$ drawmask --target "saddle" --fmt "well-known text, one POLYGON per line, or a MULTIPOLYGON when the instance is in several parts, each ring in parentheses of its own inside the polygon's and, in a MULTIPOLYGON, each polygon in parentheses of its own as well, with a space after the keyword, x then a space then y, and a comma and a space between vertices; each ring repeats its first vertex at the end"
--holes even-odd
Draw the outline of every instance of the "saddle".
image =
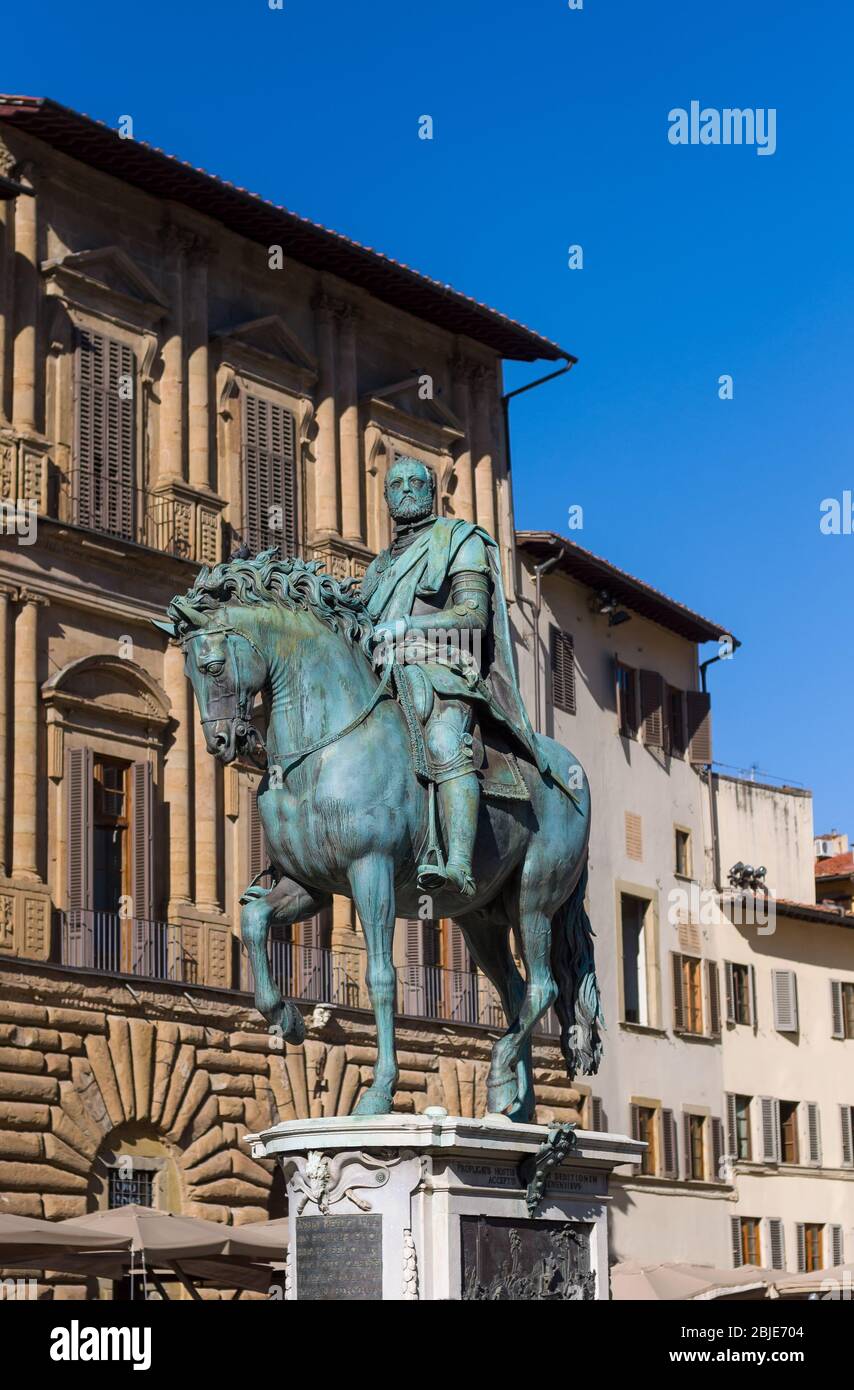
MULTIPOLYGON (((530 796, 509 737, 486 715, 474 707, 472 731, 473 768, 480 783, 482 795, 495 799, 530 801, 530 796)), ((402 710, 407 725, 414 771, 421 781, 430 782, 423 726, 416 708, 411 685, 400 667, 394 666, 392 681, 394 695, 402 710)))

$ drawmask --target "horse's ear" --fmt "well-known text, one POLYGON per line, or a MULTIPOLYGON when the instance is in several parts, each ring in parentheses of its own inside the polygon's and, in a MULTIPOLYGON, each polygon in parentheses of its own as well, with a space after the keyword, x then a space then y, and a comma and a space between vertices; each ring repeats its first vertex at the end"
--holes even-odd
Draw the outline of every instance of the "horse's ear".
POLYGON ((193 627, 205 627, 211 615, 193 607, 185 598, 174 598, 171 607, 177 610, 193 627))
POLYGON ((170 638, 175 638, 177 635, 177 630, 175 624, 170 621, 154 620, 151 620, 153 626, 165 633, 170 638))

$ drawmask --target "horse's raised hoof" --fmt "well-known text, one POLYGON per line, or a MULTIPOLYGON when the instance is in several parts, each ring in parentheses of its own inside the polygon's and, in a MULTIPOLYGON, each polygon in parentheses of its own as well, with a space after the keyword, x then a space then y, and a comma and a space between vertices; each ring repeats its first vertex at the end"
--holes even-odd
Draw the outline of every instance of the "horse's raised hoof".
POLYGON ((293 1003, 283 1002, 278 1007, 270 1020, 269 1029, 281 1037, 284 1042, 300 1045, 304 1041, 306 1032, 304 1019, 298 1008, 293 1003))
POLYGON ((392 1112, 392 1093, 389 1089, 372 1086, 362 1095, 353 1112, 356 1115, 384 1115, 392 1112))

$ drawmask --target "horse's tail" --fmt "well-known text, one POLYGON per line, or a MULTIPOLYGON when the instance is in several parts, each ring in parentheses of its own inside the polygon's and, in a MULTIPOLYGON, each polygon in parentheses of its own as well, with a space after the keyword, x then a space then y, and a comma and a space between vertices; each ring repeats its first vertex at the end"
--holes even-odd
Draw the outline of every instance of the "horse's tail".
POLYGON ((560 1044, 570 1080, 578 1073, 596 1074, 603 1053, 600 1025, 604 1025, 599 988, 595 969, 592 928, 584 904, 588 873, 586 856, 584 866, 574 891, 554 916, 552 926, 552 971, 559 989, 555 1005, 561 1028, 560 1044))

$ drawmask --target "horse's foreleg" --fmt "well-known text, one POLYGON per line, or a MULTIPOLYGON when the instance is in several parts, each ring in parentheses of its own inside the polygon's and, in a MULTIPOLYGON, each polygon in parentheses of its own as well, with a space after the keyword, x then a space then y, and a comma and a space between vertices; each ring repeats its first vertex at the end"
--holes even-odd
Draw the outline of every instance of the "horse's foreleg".
POLYGON ((241 935, 248 952, 255 980, 255 1005, 271 1027, 277 1029, 286 1041, 301 1042, 304 1035, 302 1016, 294 1004, 285 1002, 271 971, 266 942, 273 922, 292 924, 311 916, 328 905, 329 895, 315 894, 289 879, 283 877, 268 891, 248 890, 241 911, 241 935))
POLYGON ((395 901, 392 863, 387 857, 376 854, 366 856, 351 865, 348 874, 353 898, 364 932, 367 957, 367 984, 377 1026, 377 1057, 372 1086, 361 1096, 355 1114, 390 1114, 398 1076, 394 1031, 396 976, 393 961, 393 940, 395 921, 395 901))

